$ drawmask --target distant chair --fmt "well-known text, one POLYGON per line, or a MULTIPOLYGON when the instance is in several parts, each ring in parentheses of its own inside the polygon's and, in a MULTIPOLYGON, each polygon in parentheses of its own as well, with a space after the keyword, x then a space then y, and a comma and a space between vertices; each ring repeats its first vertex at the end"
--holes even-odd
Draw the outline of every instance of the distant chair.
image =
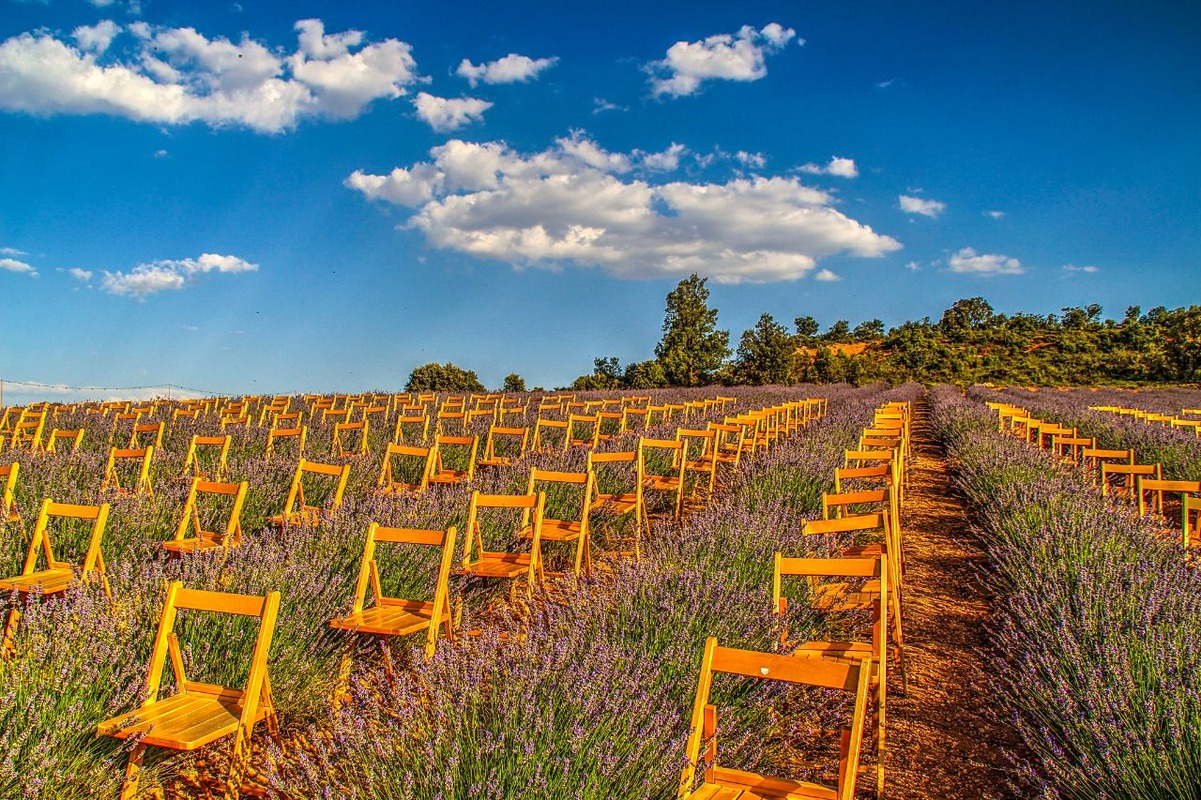
MULTIPOLYGON (((228 483, 209 481, 194 477, 174 538, 162 543, 162 548, 171 554, 180 555, 223 549, 239 545, 242 537, 240 518, 248 491, 248 482, 228 483), (229 510, 222 525, 215 530, 207 530, 201 520, 200 502, 202 498, 216 498, 231 497, 229 510)), ((216 516, 210 512, 205 516, 216 516)))

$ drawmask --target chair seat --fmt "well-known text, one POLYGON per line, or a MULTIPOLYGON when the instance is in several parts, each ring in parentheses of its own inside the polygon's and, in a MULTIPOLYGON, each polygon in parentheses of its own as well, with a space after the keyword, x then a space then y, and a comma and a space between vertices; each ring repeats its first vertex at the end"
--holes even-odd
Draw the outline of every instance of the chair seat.
POLYGON ((448 484, 461 483, 469 481, 469 474, 467 470, 445 469, 438 473, 431 475, 429 479, 429 483, 448 484))
POLYGON ((681 484, 680 480, 674 477, 654 476, 647 476, 644 480, 644 487, 651 490, 660 491, 674 491, 680 488, 681 484))
POLYGON ((67 567, 42 570, 23 575, 0 579, 0 591, 10 592, 15 591, 24 594, 34 593, 39 591, 44 595, 58 594, 67 591, 75 582, 75 574, 72 568, 67 567))
POLYGON ((498 467, 511 466, 517 462, 515 458, 508 456, 499 456, 491 459, 480 459, 477 463, 477 467, 498 467))
POLYGON ((194 537, 162 542, 161 547, 168 552, 178 554, 185 554, 201 552, 206 552, 223 548, 224 544, 221 539, 214 537, 194 537))
POLYGON ((272 527, 297 527, 307 525, 315 525, 321 517, 323 510, 315 507, 306 507, 299 511, 270 516, 267 519, 267 524, 272 527))
MULTIPOLYGON (((242 709, 240 693, 218 694, 194 690, 178 694, 100 723, 97 728, 98 734, 122 739, 144 735, 139 741, 144 744, 185 751, 195 750, 237 730, 242 709)), ((260 703, 255 716, 255 722, 264 719, 271 710, 260 703)))
MULTIPOLYGON (((544 518, 542 524, 541 539, 552 541, 576 541, 582 534, 582 523, 578 521, 560 520, 544 518)), ((530 525, 521 529, 518 534, 521 538, 532 538, 534 526, 530 525)))
POLYGON ((764 776, 754 773, 727 768, 715 767, 712 772, 712 781, 708 781, 688 796, 689 800, 802 800, 837 800, 837 791, 819 784, 764 776))
POLYGON ((482 553, 480 558, 475 561, 463 564, 464 570, 470 574, 483 577, 490 577, 511 578, 516 577, 528 571, 532 554, 524 553, 482 553))
MULTIPOLYGON (((433 619, 435 605, 431 602, 403 601, 405 602, 391 603, 366 609, 359 613, 330 620, 330 626, 337 629, 388 636, 401 636, 428 629, 433 619)), ((446 621, 448 614, 444 613, 439 623, 446 621)))
POLYGON ((595 502, 591 505, 590 510, 599 510, 606 513, 617 514, 623 514, 633 512, 637 507, 637 493, 615 493, 613 494, 601 494, 595 502))

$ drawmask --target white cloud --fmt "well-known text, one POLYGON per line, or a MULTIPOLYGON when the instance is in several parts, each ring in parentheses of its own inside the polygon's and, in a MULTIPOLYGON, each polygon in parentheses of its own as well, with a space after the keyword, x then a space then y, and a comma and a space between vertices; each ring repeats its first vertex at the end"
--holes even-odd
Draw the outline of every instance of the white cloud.
POLYGON ((765 156, 761 153, 756 152, 738 151, 735 155, 736 160, 749 169, 763 169, 766 165, 767 161, 765 156))
POLYGON ((11 256, 9 257, 26 256, 30 254, 27 252, 16 248, 6 247, 0 247, 0 256, 11 256))
POLYGON ((441 98, 421 91, 413 100, 418 118, 430 125, 433 130, 440 132, 452 131, 482 119, 484 112, 493 106, 493 103, 478 98, 441 98))
POLYGON ((24 33, 0 42, 0 109, 43 115, 66 114, 108 114, 161 125, 181 125, 199 121, 215 127, 236 126, 273 134, 285 131, 310 118, 348 119, 360 115, 373 100, 398 98, 418 79, 410 45, 393 38, 365 45, 363 33, 355 31, 326 35, 320 19, 296 22, 297 50, 289 55, 244 36, 238 43, 222 37, 210 39, 192 28, 159 27, 136 21, 127 28, 135 40, 133 47, 116 58, 105 57, 119 27, 108 21, 74 31, 78 48, 45 32, 24 33))
POLYGON ((689 151, 685 145, 674 143, 665 150, 657 153, 644 153, 640 151, 635 151, 639 158, 639 162, 642 167, 655 171, 672 171, 678 168, 681 157, 689 151))
POLYGON ((989 210, 984 212, 985 215, 991 218, 996 219, 1000 219, 1006 216, 1006 212, 999 210, 989 210))
POLYGON ((851 179, 860 175, 853 159, 833 156, 828 164, 824 166, 812 163, 807 163, 797 168, 799 171, 810 174, 823 174, 851 179))
POLYGON ((104 53, 109 47, 112 41, 121 30, 121 27, 111 20, 103 20, 93 26, 79 26, 71 34, 78 44, 81 50, 98 54, 104 53))
POLYGON ((920 271, 922 268, 920 264, 916 261, 910 261, 905 265, 906 269, 913 271, 920 271))
POLYGON ((1018 259, 999 254, 979 254, 972 248, 966 246, 951 256, 948 262, 951 272, 963 274, 972 274, 984 276, 1024 274, 1024 270, 1018 259))
POLYGON ((604 98, 596 97, 593 101, 594 105, 592 113, 595 115, 609 111, 623 111, 628 109, 604 98))
POLYGON ((836 282, 841 280, 841 277, 829 269, 823 268, 816 273, 814 277, 816 281, 827 282, 836 282))
POLYGON ((679 41, 669 48, 664 59, 647 64, 652 92, 657 98, 666 95, 677 97, 691 95, 697 92, 705 80, 753 81, 765 77, 767 73, 765 62, 766 55, 781 51, 795 36, 795 30, 771 23, 758 31, 748 25, 741 28, 737 34, 718 34, 696 42, 679 41))
POLYGON ((351 174, 345 184, 367 197, 416 209, 403 227, 421 231, 431 245, 523 267, 596 266, 621 279, 684 276, 696 271, 721 283, 792 281, 812 272, 821 257, 841 252, 872 258, 900 248, 900 243, 835 210, 831 196, 792 177, 735 178, 724 183, 651 182, 626 177, 628 164, 639 164, 638 154, 609 153, 577 131, 542 152, 521 155, 500 142, 476 143, 453 140, 431 150, 431 160, 396 169, 387 175, 351 174))
POLYGON ((205 253, 196 259, 164 260, 137 265, 127 272, 114 272, 104 271, 100 287, 105 291, 115 295, 130 296, 141 299, 157 292, 182 289, 203 274, 212 272, 223 273, 236 273, 257 271, 259 266, 234 256, 205 253))
POLYGON ((1099 272, 1099 268, 1093 265, 1078 266, 1071 264, 1067 264, 1062 267, 1062 271, 1070 275, 1079 273, 1092 274, 1099 272))
POLYGON ((18 260, 13 258, 5 257, 0 259, 0 270, 22 274, 27 274, 31 277, 38 277, 36 269, 27 263, 18 260))
POLYGON ((66 271, 72 278, 85 283, 91 280, 93 276, 93 272, 79 268, 71 268, 66 271))
POLYGON ((936 219, 946 209, 946 203, 905 195, 899 195, 899 207, 906 213, 921 215, 936 219))
POLYGON ((467 79, 473 88, 481 82, 489 84, 502 84, 528 81, 536 78, 539 74, 557 63, 558 57, 533 59, 515 53, 511 53, 495 61, 476 65, 466 58, 462 60, 456 72, 459 76, 467 79))

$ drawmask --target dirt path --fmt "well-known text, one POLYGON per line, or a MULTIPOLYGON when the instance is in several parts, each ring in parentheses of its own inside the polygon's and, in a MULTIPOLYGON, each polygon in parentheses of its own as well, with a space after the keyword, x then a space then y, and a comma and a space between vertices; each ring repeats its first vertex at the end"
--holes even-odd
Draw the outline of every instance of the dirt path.
POLYGON ((1004 755, 1017 747, 1013 732, 988 717, 991 693, 987 690, 988 650, 982 627, 990 615, 990 602, 974 571, 986 555, 966 529, 966 511, 960 500, 952 494, 945 455, 928 428, 928 405, 924 397, 915 404, 909 479, 902 514, 906 553, 904 629, 908 672, 908 697, 889 697, 889 751, 886 766, 888 795, 891 800, 924 798, 996 800, 1013 796, 1005 784, 1009 771, 1004 755))

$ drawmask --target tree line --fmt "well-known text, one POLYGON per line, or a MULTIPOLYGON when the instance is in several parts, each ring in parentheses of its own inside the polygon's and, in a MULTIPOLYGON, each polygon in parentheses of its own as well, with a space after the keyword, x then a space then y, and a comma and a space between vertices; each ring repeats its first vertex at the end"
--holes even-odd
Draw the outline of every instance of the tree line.
MULTIPOLYGON (((635 389, 718 384, 749 385, 846 382, 857 384, 879 381, 968 384, 1073 385, 1194 382, 1201 379, 1201 305, 1170 309, 1160 306, 1143 313, 1139 306, 1129 306, 1121 320, 1103 318, 1101 305, 1061 308, 1061 314, 997 313, 983 297, 959 299, 935 321, 928 317, 887 329, 881 319, 864 320, 852 328, 848 320, 837 320, 824 331, 813 316, 796 316, 791 331, 765 312, 731 349, 730 332, 717 327, 718 309, 709 307, 706 280, 693 273, 667 295, 662 335, 652 358, 623 365, 613 356, 596 357, 591 373, 579 376, 569 387, 574 390, 635 389)), ((407 390, 484 391, 475 374, 452 365, 427 364, 413 371, 407 390)), ((505 380, 505 391, 525 390, 521 376, 512 373, 505 380)))

